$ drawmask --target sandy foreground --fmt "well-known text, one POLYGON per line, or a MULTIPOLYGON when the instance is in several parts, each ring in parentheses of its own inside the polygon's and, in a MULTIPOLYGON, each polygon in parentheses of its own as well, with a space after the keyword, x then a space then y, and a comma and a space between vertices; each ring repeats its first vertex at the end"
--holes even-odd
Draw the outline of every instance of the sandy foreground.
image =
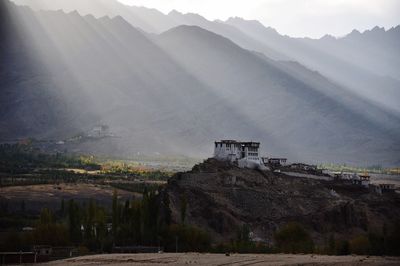
POLYGON ((388 257, 349 256, 333 256, 311 255, 272 254, 231 254, 229 257, 224 254, 177 253, 165 253, 161 254, 113 254, 86 256, 51 262, 42 265, 65 265, 69 266, 104 265, 110 266, 115 265, 121 266, 124 265, 143 265, 147 266, 162 265, 217 265, 221 266, 228 265, 235 265, 239 266, 252 265, 339 265, 400 265, 400 258, 388 257))

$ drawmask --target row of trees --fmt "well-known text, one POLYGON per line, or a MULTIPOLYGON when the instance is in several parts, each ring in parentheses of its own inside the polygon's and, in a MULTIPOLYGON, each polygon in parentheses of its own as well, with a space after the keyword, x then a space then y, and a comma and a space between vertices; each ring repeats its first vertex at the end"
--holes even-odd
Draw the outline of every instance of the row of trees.
POLYGON ((184 193, 180 198, 180 223, 172 223, 169 196, 165 193, 159 194, 159 191, 150 191, 144 190, 142 198, 133 198, 123 202, 119 200, 117 192, 114 191, 112 204, 111 208, 106 208, 97 204, 93 199, 86 203, 79 203, 73 200, 66 202, 62 201, 60 210, 54 213, 47 209, 43 209, 33 232, 21 234, 11 234, 5 237, 4 245, 0 249, 10 251, 30 249, 34 245, 66 246, 70 245, 85 247, 82 249, 94 252, 111 252, 114 246, 159 246, 170 252, 203 251, 218 252, 262 253, 273 252, 296 253, 318 253, 336 255, 359 254, 386 255, 400 255, 400 226, 388 230, 385 226, 379 233, 371 232, 366 235, 359 235, 349 240, 337 239, 332 234, 327 238, 325 246, 321 247, 315 245, 310 234, 304 227, 297 223, 289 223, 279 229, 274 236, 275 246, 271 247, 265 244, 256 243, 251 240, 249 226, 245 225, 237 229, 236 237, 227 243, 211 246, 212 240, 209 234, 199 228, 186 224, 186 219, 188 203, 184 193))
POLYGON ((94 200, 84 203, 80 203, 73 200, 61 201, 60 209, 55 213, 46 208, 42 209, 40 216, 35 225, 35 229, 31 232, 10 233, 0 242, 13 244, 0 246, 0 250, 9 251, 29 250, 35 245, 68 246, 80 246, 92 252, 111 252, 114 246, 161 246, 167 251, 205 251, 210 250, 211 239, 209 235, 196 227, 184 224, 185 209, 182 213, 183 217, 180 224, 172 224, 168 197, 164 196, 160 202, 157 190, 148 192, 145 188, 142 198, 133 198, 121 203, 115 190, 111 208, 106 208, 97 204, 94 200), (160 210, 161 204, 167 208, 160 210))
POLYGON ((346 255, 350 254, 367 255, 387 255, 400 256, 400 225, 396 223, 395 227, 390 230, 384 225, 382 230, 375 230, 371 229, 367 234, 361 234, 349 239, 337 238, 332 233, 328 238, 325 247, 316 247, 309 233, 298 223, 288 223, 275 233, 276 250, 285 253, 313 253, 311 252, 333 255, 346 255))
POLYGON ((385 230, 385 228, 380 232, 372 231, 367 234, 361 234, 354 237, 349 240, 345 239, 335 239, 334 235, 330 235, 327 246, 322 252, 327 254, 334 255, 346 255, 350 254, 369 255, 387 255, 400 256, 400 226, 396 225, 390 232, 390 233, 385 230))
POLYGON ((253 243, 248 236, 250 232, 248 226, 244 225, 243 227, 238 229, 237 237, 229 242, 215 246, 212 250, 216 252, 262 253, 272 253, 276 252, 289 253, 313 253, 333 255, 347 255, 351 254, 366 255, 387 255, 400 256, 400 226, 398 225, 390 231, 384 226, 380 233, 376 230, 372 231, 367 234, 361 234, 349 239, 337 238, 332 233, 328 238, 324 246, 316 246, 310 234, 301 224, 294 222, 289 222, 274 233, 275 246, 270 246, 260 243, 253 243))
POLYGON ((85 182, 88 180, 100 181, 105 177, 98 175, 91 175, 84 173, 75 173, 71 171, 54 169, 49 170, 44 170, 38 171, 28 176, 18 175, 12 175, 9 177, 0 177, 0 187, 17 186, 27 186, 43 184, 49 184, 72 183, 85 182))
POLYGON ((144 167, 145 166, 134 165, 127 163, 117 161, 111 162, 113 161, 107 161, 102 164, 101 173, 106 175, 115 176, 113 175, 122 176, 140 178, 147 180, 166 180, 174 174, 171 172, 156 170, 144 167))
POLYGON ((163 184, 154 183, 142 182, 136 182, 130 183, 114 181, 115 182, 110 183, 110 186, 114 187, 114 188, 123 190, 131 192, 142 193, 146 190, 149 192, 155 192, 159 190, 159 189, 163 187, 163 184))
POLYGON ((181 208, 181 223, 174 225, 171 221, 171 212, 169 208, 169 199, 167 194, 163 194, 162 198, 158 197, 159 191, 152 190, 149 192, 145 188, 142 199, 136 199, 128 200, 123 204, 119 203, 116 192, 114 191, 112 209, 112 231, 114 238, 114 244, 118 246, 131 245, 157 246, 163 247, 165 251, 206 251, 210 249, 211 239, 207 233, 193 226, 187 225, 185 223, 186 210, 185 197, 182 197, 181 208), (163 207, 161 211, 161 204, 163 207))

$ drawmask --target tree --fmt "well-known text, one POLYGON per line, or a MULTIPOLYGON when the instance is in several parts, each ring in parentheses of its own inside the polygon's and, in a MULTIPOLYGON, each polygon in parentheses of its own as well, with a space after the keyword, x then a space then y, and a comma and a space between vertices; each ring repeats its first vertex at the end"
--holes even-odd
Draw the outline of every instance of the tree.
POLYGON ((275 241, 278 248, 280 251, 288 253, 309 253, 313 252, 314 246, 313 242, 309 234, 299 223, 291 222, 282 227, 280 230, 275 233, 275 241))
POLYGON ((391 229, 387 235, 387 238, 385 244, 385 253, 388 255, 399 256, 400 254, 400 222, 397 222, 392 230, 391 229))
POLYGON ((385 243, 383 234, 381 234, 377 231, 374 231, 370 230, 368 234, 368 238, 370 247, 369 252, 370 255, 381 255, 385 254, 385 243))
POLYGON ((139 200, 134 200, 131 205, 132 211, 131 229, 133 234, 133 238, 136 243, 140 243, 142 239, 142 219, 143 221, 142 214, 142 202, 139 200))
POLYGON ((21 205, 21 212, 24 213, 26 209, 26 207, 25 200, 22 200, 21 205))
POLYGON ((130 218, 130 201, 127 199, 125 202, 125 203, 122 214, 122 222, 127 223, 129 222, 130 218))
POLYGON ((185 222, 187 207, 187 198, 185 193, 184 192, 181 196, 180 201, 180 211, 181 219, 181 223, 184 224, 185 222))
POLYGON ((115 188, 113 192, 112 209, 112 229, 114 237, 117 233, 118 223, 118 196, 117 191, 115 188))
POLYGON ((169 226, 171 224, 171 220, 172 212, 170 208, 170 202, 169 197, 167 193, 164 193, 163 196, 163 200, 162 200, 164 207, 164 222, 166 226, 169 226))
POLYGON ((85 239, 89 241, 93 239, 94 237, 95 229, 94 222, 96 210, 96 206, 92 198, 89 202, 89 204, 86 209, 85 220, 85 239))
POLYGON ((171 224, 168 229, 163 232, 163 244, 166 251, 172 252, 176 252, 176 241, 178 241, 178 248, 179 252, 184 252, 195 251, 202 252, 210 250, 211 238, 209 234, 202 230, 196 227, 188 225, 176 224, 171 224))
POLYGON ((337 240, 335 243, 336 251, 336 255, 346 255, 350 254, 350 248, 349 241, 345 240, 337 240))
POLYGON ((43 208, 40 215, 40 222, 39 220, 40 225, 46 226, 52 224, 53 224, 54 220, 53 213, 47 208, 43 208))
POLYGON ((68 203, 68 220, 69 232, 71 240, 76 243, 80 243, 82 235, 81 234, 81 224, 82 226, 79 207, 72 198, 68 203))
POLYGON ((335 243, 335 239, 334 234, 330 234, 328 242, 328 248, 327 252, 330 256, 331 255, 335 254, 336 247, 335 243))
POLYGON ((148 193, 147 190, 143 195, 141 206, 141 218, 142 240, 146 244, 155 244, 158 240, 158 202, 155 194, 152 192, 148 193))
POLYGON ((238 230, 237 235, 237 241, 242 243, 246 243, 250 242, 250 229, 248 225, 247 224, 243 224, 238 230))
POLYGON ((37 245, 45 245, 60 246, 64 246, 69 244, 69 240, 68 231, 66 227, 64 225, 53 223, 54 224, 44 225, 38 225, 34 231, 33 234, 34 243, 37 245))
POLYGON ((65 212, 65 206, 64 197, 61 201, 60 212, 62 217, 63 216, 64 218, 65 212))
POLYGON ((106 245, 107 239, 107 223, 106 225, 107 219, 107 214, 104 208, 97 207, 96 212, 94 223, 95 225, 95 230, 96 234, 95 236, 96 240, 100 243, 100 251, 104 251, 104 246, 106 245))
POLYGON ((349 244, 350 244, 350 250, 352 254, 365 255, 369 254, 370 250, 370 245, 368 237, 364 235, 359 235, 351 240, 349 244))
POLYGON ((38 224, 35 229, 33 233, 34 244, 47 245, 54 245, 52 246, 67 245, 69 242, 68 231, 66 227, 60 224, 56 224, 53 213, 48 209, 44 208, 41 212, 38 224))
POLYGON ((15 232, 5 232, 2 240, 0 243, 0 250, 3 251, 18 251, 22 250, 23 246, 21 236, 19 233, 15 232))

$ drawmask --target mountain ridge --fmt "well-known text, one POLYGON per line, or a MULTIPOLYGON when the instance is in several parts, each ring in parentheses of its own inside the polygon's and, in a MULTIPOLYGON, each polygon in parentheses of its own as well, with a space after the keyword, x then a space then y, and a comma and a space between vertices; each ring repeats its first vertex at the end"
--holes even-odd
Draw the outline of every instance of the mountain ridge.
POLYGON ((365 103, 348 93, 345 88, 299 66, 291 66, 244 49, 228 38, 203 29, 197 26, 181 26, 163 34, 149 36, 133 26, 122 17, 97 19, 92 16, 49 11, 34 12, 26 8, 11 6, 16 18, 25 18, 20 26, 29 30, 22 32, 14 31, 37 51, 33 54, 35 67, 23 68, 25 59, 30 57, 9 44, 3 51, 11 59, 1 63, 16 62, 16 67, 10 70, 20 69, 20 74, 6 72, 0 74, 8 80, 15 79, 14 84, 1 84, 2 103, 20 102, 20 105, 4 104, 3 111, 1 138, 6 139, 10 136, 48 138, 67 138, 88 130, 95 125, 107 124, 118 138, 107 138, 92 142, 77 143, 68 148, 72 151, 100 154, 110 153, 127 156, 139 152, 204 156, 211 153, 212 143, 215 139, 232 138, 260 140, 265 146, 265 152, 289 157, 293 160, 312 161, 316 160, 357 163, 378 161, 384 165, 397 164, 399 123, 398 118, 377 107, 366 107, 365 103), (37 71, 40 65, 46 66, 49 70, 37 71), (49 120, 43 114, 50 114, 55 117, 49 120), (32 94, 38 87, 42 93, 32 94), (47 95, 56 95, 50 102, 47 95), (48 106, 47 102, 54 104, 57 108, 48 106), (15 93, 17 87, 23 94, 15 93))
MULTIPOLYGON (((249 22, 243 19, 237 18, 235 24, 232 20, 220 21, 210 21, 197 14, 184 14, 176 11, 166 15, 153 9, 138 8, 113 1, 101 0, 100 4, 93 8, 97 12, 119 14, 134 26, 153 34, 157 34, 180 25, 196 25, 223 36, 227 37, 245 49, 251 50, 262 53, 271 58, 276 60, 297 61, 308 68, 317 71, 359 95, 400 115, 400 108, 395 100, 400 98, 400 82, 399 77, 400 61, 397 50, 400 43, 399 26, 387 30, 377 27, 367 30, 355 37, 351 33, 341 38, 332 38, 325 36, 319 39, 303 38, 293 38, 281 35, 272 29, 254 21, 249 22), (374 37, 374 32, 383 32, 382 36, 374 37), (104 8, 99 11, 99 6, 104 8)), ((90 0, 82 1, 68 1, 68 5, 61 0, 57 0, 46 6, 57 6, 69 9, 76 8, 90 14, 90 0)), ((40 2, 33 0, 13 0, 18 3, 30 5, 34 5, 38 8, 49 1, 40 2)))
MULTIPOLYGON (((114 4, 117 3, 120 7, 124 7, 129 8, 133 10, 144 10, 148 13, 153 12, 161 16, 165 16, 165 17, 178 15, 181 16, 195 16, 202 19, 207 20, 201 14, 193 13, 194 12, 182 13, 175 9, 173 9, 166 14, 161 12, 155 8, 151 8, 143 6, 137 6, 124 4, 118 1, 110 0, 99 0, 105 3, 110 3, 114 4)), ((291 38, 300 39, 305 39, 320 40, 324 38, 324 36, 330 36, 336 39, 340 39, 345 38, 352 34, 359 35, 358 32, 362 35, 371 33, 379 31, 387 32, 398 31, 400 30, 400 25, 393 26, 389 28, 387 28, 376 25, 374 27, 360 31, 358 29, 354 29, 346 34, 339 36, 335 36, 327 33, 323 36, 319 38, 303 37, 292 37, 288 35, 278 33, 282 36, 286 36, 291 38)), ((55 3, 52 7, 51 5, 46 7, 37 0, 9 0, 16 3, 19 5, 23 5, 32 7, 36 10, 40 9, 47 10, 53 10, 57 8, 63 8, 62 4, 62 0, 51 0, 55 3)), ((217 19, 209 22, 223 22, 229 24, 233 20, 238 20, 255 23, 255 25, 262 26, 273 31, 279 33, 276 29, 270 26, 266 26, 258 20, 254 19, 248 20, 241 17, 236 16, 234 17, 228 17, 225 21, 217 19)), ((79 9, 83 9, 82 6, 77 5, 76 9, 75 9, 69 5, 67 9, 72 9, 76 10, 79 9)), ((87 15, 88 11, 84 11, 82 15, 87 15)), ((75 2, 71 1, 70 2, 75 4, 75 2)), ((42 0, 41 2, 47 2, 42 0)))

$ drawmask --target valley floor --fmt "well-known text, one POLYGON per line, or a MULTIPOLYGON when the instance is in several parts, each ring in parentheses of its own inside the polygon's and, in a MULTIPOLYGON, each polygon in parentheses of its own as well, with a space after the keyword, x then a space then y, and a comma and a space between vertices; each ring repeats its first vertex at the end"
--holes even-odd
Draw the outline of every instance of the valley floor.
POLYGON ((229 257, 224 254, 178 253, 164 253, 160 254, 118 254, 96 255, 79 257, 65 260, 51 262, 43 265, 60 265, 72 266, 95 265, 151 265, 221 265, 235 265, 239 266, 250 265, 336 265, 400 265, 400 258, 388 257, 350 256, 303 255, 281 254, 231 254, 229 257))

